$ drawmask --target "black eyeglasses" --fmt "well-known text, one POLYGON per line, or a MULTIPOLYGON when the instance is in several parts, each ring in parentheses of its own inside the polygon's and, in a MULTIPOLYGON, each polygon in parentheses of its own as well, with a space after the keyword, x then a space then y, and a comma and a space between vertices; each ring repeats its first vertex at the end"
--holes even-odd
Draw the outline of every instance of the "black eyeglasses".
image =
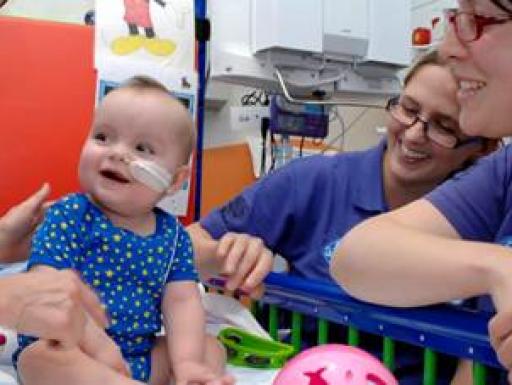
POLYGON ((409 128, 420 122, 422 123, 423 131, 424 135, 432 141, 441 146, 446 148, 453 149, 472 143, 482 142, 480 137, 473 137, 463 140, 457 137, 454 132, 458 129, 458 126, 454 127, 447 127, 437 120, 425 120, 420 117, 417 111, 410 110, 402 105, 399 97, 394 97, 389 100, 387 104, 386 109, 394 119, 403 125, 409 128))
POLYGON ((456 35, 460 41, 467 43, 475 41, 481 37, 485 27, 487 26, 507 23, 512 20, 512 15, 503 14, 498 17, 489 16, 485 16, 473 13, 472 12, 460 11, 456 9, 448 9, 444 11, 444 13, 447 20, 452 25, 456 35))

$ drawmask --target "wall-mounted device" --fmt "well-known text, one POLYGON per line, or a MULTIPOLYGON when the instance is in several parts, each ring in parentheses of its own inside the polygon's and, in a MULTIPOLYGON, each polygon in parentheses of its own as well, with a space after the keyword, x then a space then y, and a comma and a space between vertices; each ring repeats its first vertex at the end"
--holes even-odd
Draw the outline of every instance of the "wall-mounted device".
POLYGON ((324 138, 328 135, 329 115, 329 107, 321 105, 309 104, 294 104, 287 102, 283 96, 279 95, 274 95, 271 100, 270 109, 270 130, 272 133, 313 138, 324 138))

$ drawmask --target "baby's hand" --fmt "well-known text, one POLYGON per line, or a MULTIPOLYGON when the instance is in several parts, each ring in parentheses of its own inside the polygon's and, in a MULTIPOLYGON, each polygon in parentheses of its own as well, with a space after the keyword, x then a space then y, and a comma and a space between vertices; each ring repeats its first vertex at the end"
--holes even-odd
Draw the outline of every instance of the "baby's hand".
POLYGON ((235 381, 232 376, 225 374, 217 374, 205 365, 194 361, 183 361, 174 365, 175 385, 190 385, 194 384, 207 385, 234 385, 235 381))

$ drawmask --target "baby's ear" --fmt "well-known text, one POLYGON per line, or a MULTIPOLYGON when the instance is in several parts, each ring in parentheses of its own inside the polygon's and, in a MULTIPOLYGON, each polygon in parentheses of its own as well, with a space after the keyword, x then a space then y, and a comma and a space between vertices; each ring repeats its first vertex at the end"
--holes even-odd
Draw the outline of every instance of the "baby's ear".
POLYGON ((173 180, 166 192, 167 195, 171 195, 178 191, 189 176, 190 174, 190 166, 188 165, 185 165, 178 167, 173 176, 173 180))

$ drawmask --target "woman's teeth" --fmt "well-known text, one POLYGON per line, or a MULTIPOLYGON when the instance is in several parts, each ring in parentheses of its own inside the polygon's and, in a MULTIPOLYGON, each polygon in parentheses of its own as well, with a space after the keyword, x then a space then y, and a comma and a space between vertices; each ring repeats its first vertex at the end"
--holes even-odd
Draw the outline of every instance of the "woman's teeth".
POLYGON ((465 91, 473 90, 476 91, 484 87, 486 83, 478 81, 473 81, 461 80, 459 83, 459 89, 465 91))
POLYGON ((466 81, 460 81, 459 84, 459 97, 466 97, 475 95, 478 91, 484 87, 485 87, 485 83, 484 82, 476 81, 470 81, 464 80, 466 81))
POLYGON ((426 159, 428 156, 429 155, 422 152, 420 152, 407 148, 402 142, 401 148, 402 152, 406 157, 415 159, 419 160, 426 159))

